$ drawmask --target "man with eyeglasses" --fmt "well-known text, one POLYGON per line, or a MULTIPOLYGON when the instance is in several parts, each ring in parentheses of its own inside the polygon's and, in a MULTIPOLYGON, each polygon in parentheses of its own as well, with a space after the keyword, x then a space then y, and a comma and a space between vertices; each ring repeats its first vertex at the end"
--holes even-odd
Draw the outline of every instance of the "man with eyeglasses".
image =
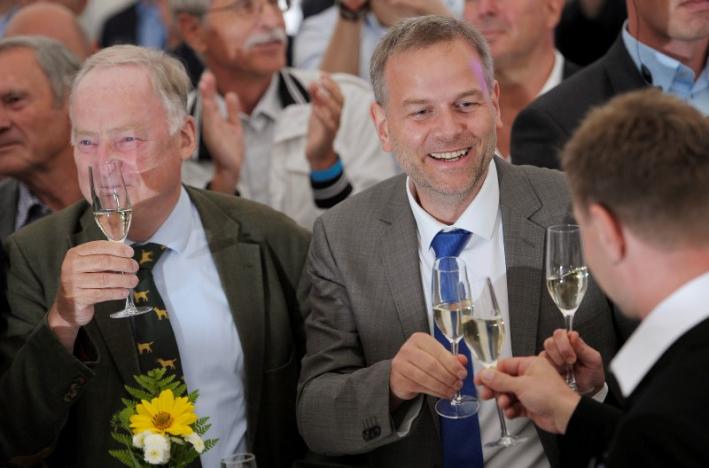
POLYGON ((394 174, 397 168, 392 157, 380 148, 374 127, 369 119, 369 106, 373 100, 368 84, 358 78, 347 75, 330 75, 285 68, 286 38, 283 12, 289 2, 272 0, 171 0, 170 5, 185 41, 202 57, 208 72, 204 74, 190 107, 200 129, 200 148, 197 155, 183 167, 184 180, 194 185, 208 185, 211 189, 240 195, 263 203, 283 212, 310 229, 317 216, 354 193, 394 174))

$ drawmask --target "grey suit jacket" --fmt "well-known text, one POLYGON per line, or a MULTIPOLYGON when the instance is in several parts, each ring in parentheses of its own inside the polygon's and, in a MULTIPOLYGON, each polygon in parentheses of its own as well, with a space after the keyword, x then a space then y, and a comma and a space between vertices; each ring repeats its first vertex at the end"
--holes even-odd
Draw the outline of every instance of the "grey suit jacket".
POLYGON ((0 240, 4 239, 15 231, 15 225, 17 214, 17 205, 19 194, 19 189, 18 182, 13 179, 0 180, 0 240))
MULTIPOLYGON (((118 446, 109 436, 109 417, 121 407, 121 397, 127 396, 123 384, 134 384, 133 376, 140 371, 129 319, 115 320, 108 316, 122 305, 120 300, 96 304, 94 320, 81 329, 73 354, 67 352, 47 325, 46 315, 56 296, 63 258, 70 247, 103 237, 94 223, 91 211, 86 202, 81 202, 58 213, 42 219, 8 238, 5 246, 9 258, 8 291, 11 313, 0 318, 0 361, 13 363, 0 380, 0 461, 31 462, 48 459, 51 466, 92 467, 120 466, 106 451, 118 446)), ((286 217, 264 206, 234 197, 188 188, 188 192, 200 215, 208 241, 240 338, 244 355, 247 416, 247 448, 257 454, 260 467, 288 467, 305 450, 295 427, 295 399, 297 378, 304 346, 302 317, 307 311, 307 282, 298 290, 310 235, 286 217)))
MULTIPOLYGON (((311 313, 306 322, 307 350, 300 379, 297 410, 299 429, 310 449, 327 455, 366 454, 368 466, 413 468, 441 466, 441 452, 437 419, 430 407, 431 397, 418 415, 406 437, 398 437, 397 430, 403 412, 410 408, 405 403, 392 415, 389 406, 389 383, 390 361, 411 334, 429 331, 419 268, 417 229, 405 192, 405 176, 401 175, 388 180, 342 203, 322 216, 315 224, 307 270, 311 280, 311 313)), ((562 175, 557 171, 528 167, 517 167, 496 159, 500 190, 500 205, 504 235, 512 348, 514 355, 530 355, 540 351, 546 338, 563 325, 562 316, 546 292, 543 272, 545 227, 569 221, 570 201, 562 175)), ((591 283, 576 320, 577 330, 608 360, 618 347, 611 307, 595 284, 591 283)), ((544 438, 546 452, 553 464, 557 464, 557 452, 551 437, 544 438)))

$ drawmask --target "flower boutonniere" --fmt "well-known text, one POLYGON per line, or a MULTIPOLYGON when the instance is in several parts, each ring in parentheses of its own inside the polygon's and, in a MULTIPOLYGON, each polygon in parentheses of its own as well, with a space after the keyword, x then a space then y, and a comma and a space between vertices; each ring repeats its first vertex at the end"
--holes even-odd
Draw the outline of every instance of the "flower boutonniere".
POLYGON ((198 390, 187 393, 185 384, 177 381, 173 373, 165 377, 166 369, 154 369, 143 375, 134 376, 139 388, 126 385, 126 390, 132 399, 122 398, 124 408, 114 414, 111 420, 111 436, 125 448, 109 450, 109 454, 121 461, 124 465, 134 468, 143 468, 150 465, 162 465, 175 468, 185 466, 194 460, 203 452, 210 449, 217 443, 217 439, 202 440, 202 436, 209 430, 208 417, 198 418, 194 410, 194 405, 198 398, 198 390))

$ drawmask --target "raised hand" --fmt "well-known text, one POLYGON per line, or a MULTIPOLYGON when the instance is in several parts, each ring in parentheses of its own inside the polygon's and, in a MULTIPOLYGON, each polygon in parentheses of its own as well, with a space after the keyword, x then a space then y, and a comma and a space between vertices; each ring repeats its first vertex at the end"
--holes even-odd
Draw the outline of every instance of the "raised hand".
POLYGON ((216 79, 211 72, 205 71, 200 79, 199 90, 202 103, 202 137, 211 155, 215 168, 215 172, 210 186, 214 190, 232 194, 237 183, 238 183, 245 150, 243 131, 240 118, 241 108, 238 96, 233 92, 229 92, 224 96, 226 107, 226 117, 221 113, 218 105, 216 79))
POLYGON ((73 348, 73 340, 78 332, 78 328, 90 322, 94 315, 94 304, 111 300, 125 299, 131 289, 139 283, 137 277, 138 263, 132 258, 133 250, 130 246, 115 242, 100 240, 79 245, 67 251, 62 264, 59 287, 48 317, 49 325, 51 329, 61 329, 60 339, 67 349, 73 348))
POLYGON ((344 98, 339 87, 332 79, 329 74, 323 72, 320 79, 311 83, 308 88, 311 98, 311 109, 306 146, 306 157, 312 169, 317 170, 327 169, 335 163, 337 158, 333 144, 340 125, 340 118, 344 102, 344 98))
POLYGON ((577 332, 573 331, 569 333, 562 329, 556 329, 552 336, 546 339, 544 343, 544 349, 542 353, 558 371, 561 375, 565 373, 568 365, 573 366, 579 393, 593 395, 603 387, 605 380, 602 358, 599 352, 586 344, 577 332))
POLYGON ((484 369, 475 375, 475 383, 481 386, 479 396, 483 399, 497 398, 498 403, 508 418, 526 416, 542 429, 552 433, 564 434, 569 420, 581 397, 568 387, 556 369, 545 357, 531 357, 511 358, 498 361, 497 369, 484 369))
POLYGON ((440 398, 450 399, 462 386, 467 373, 466 369, 467 359, 464 355, 454 356, 431 335, 419 332, 414 334, 405 342, 392 360, 390 375, 390 388, 392 395, 400 400, 410 400, 422 393, 440 398))

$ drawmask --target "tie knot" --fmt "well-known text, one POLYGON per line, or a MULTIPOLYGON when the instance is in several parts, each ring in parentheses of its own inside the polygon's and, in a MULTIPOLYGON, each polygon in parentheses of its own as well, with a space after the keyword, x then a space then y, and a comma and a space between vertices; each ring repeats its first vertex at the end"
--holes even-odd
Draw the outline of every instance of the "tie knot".
POLYGON ((166 249, 166 247, 160 244, 154 243, 148 243, 144 244, 133 244, 134 254, 134 258, 139 264, 140 269, 151 270, 160 257, 166 249))
POLYGON ((457 257, 464 248, 472 234, 471 232, 463 229, 455 229, 450 231, 439 231, 434 238, 431 243, 437 258, 446 257, 457 257))

